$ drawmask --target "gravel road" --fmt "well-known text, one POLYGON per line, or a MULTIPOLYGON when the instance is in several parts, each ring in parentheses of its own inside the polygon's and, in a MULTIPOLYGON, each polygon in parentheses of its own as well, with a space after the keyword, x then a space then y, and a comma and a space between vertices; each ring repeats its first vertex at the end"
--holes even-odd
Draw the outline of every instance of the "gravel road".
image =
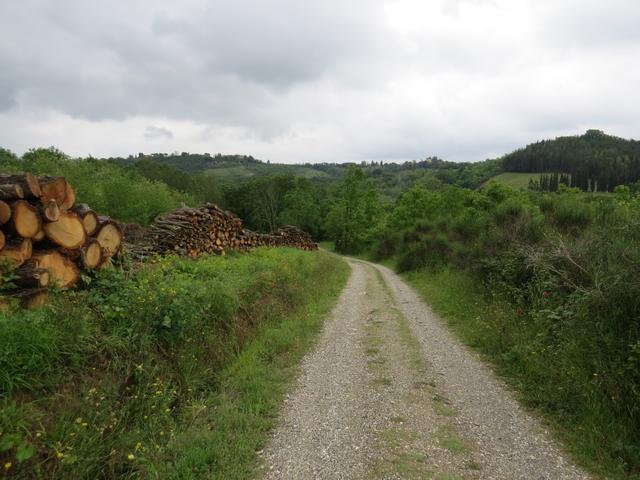
POLYGON ((520 407, 508 390, 477 357, 458 341, 406 283, 389 269, 357 260, 350 260, 352 275, 327 323, 316 347, 303 361, 297 383, 285 400, 280 424, 262 453, 264 460, 263 479, 426 479, 456 480, 463 479, 586 479, 591 478, 567 460, 540 421, 520 407))

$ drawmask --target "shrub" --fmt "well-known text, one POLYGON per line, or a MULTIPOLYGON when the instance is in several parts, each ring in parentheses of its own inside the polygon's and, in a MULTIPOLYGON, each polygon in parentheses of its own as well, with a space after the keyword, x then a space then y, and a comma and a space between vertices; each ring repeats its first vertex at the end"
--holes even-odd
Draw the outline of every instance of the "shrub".
POLYGON ((563 231, 574 232, 580 229, 584 229, 590 225, 593 219, 593 210, 589 204, 577 198, 569 197, 560 197, 556 202, 553 209, 552 217, 557 227, 563 231))

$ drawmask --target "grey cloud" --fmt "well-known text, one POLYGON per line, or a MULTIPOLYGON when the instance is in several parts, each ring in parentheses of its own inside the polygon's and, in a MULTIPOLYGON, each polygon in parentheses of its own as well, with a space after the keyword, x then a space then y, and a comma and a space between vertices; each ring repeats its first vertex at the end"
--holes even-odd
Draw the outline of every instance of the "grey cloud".
POLYGON ((172 131, 166 128, 150 125, 145 128, 144 137, 150 139, 159 139, 157 138, 172 139, 174 136, 172 131))
MULTIPOLYGON (((577 47, 604 48, 611 46, 628 44, 640 42, 640 29, 638 29, 638 18, 640 18, 640 4, 635 0, 613 0, 609 1, 593 0, 566 0, 562 2, 554 2, 551 7, 543 7, 545 16, 540 23, 541 38, 545 41, 551 43, 557 48, 569 48, 573 49, 577 47)), ((575 51, 566 51, 568 55, 575 51)))
POLYGON ((17 149, 63 137, 67 127, 70 148, 79 143, 77 131, 91 132, 91 138, 101 138, 100 129, 125 133, 133 152, 154 148, 166 139, 182 150, 221 151, 216 145, 273 159, 322 160, 417 158, 432 154, 456 160, 482 159, 484 155, 556 132, 578 131, 586 124, 619 128, 618 133, 633 131, 638 103, 640 34, 634 23, 640 15, 640 5, 634 0, 428 0, 269 0, 201 0, 75 1, 20 0, 0 2, 0 120, 6 145, 17 149), (385 6, 405 2, 418 13, 408 12, 418 28, 393 30, 385 6), (28 135, 18 129, 12 125, 30 126, 28 135), (419 9, 428 4, 429 17, 419 9), (65 122, 52 124, 50 117, 65 122))
POLYGON ((237 124, 262 122, 260 111, 270 108, 274 94, 329 73, 340 61, 361 61, 378 42, 379 26, 373 12, 377 3, 358 0, 351 2, 332 1, 311 3, 288 0, 269 2, 181 2, 179 7, 169 2, 138 2, 129 9, 123 7, 131 2, 75 2, 66 0, 55 3, 30 1, 21 8, 0 4, 0 28, 8 26, 10 42, 0 47, 0 62, 8 73, 3 83, 7 84, 0 94, 0 105, 8 107, 19 101, 29 106, 48 107, 86 119, 123 118, 134 115, 159 115, 213 122, 220 120, 237 124), (28 32, 33 37, 24 43, 18 30, 11 31, 11 24, 29 23, 34 12, 39 31, 28 32))

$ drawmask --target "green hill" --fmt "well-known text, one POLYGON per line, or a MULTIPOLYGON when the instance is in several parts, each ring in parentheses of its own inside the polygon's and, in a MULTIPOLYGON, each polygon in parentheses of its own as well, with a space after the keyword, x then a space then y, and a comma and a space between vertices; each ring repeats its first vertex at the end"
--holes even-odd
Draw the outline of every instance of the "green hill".
POLYGON ((598 130, 588 130, 585 134, 578 136, 568 136, 536 142, 502 157, 503 169, 508 172, 566 173, 571 176, 571 185, 585 190, 611 191, 618 185, 628 185, 640 180, 640 141, 624 139, 606 134, 598 130))

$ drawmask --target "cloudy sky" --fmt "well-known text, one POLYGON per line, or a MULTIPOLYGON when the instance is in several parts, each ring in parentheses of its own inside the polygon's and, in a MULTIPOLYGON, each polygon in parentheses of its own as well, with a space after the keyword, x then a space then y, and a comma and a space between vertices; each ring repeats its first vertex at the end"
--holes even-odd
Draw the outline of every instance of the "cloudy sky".
POLYGON ((640 3, 636 0, 65 0, 0 0, 0 145, 19 153, 36 146, 55 146, 74 156, 104 156, 173 151, 244 153, 280 163, 419 159, 432 155, 451 160, 479 160, 500 155, 532 141, 598 128, 620 136, 637 138, 640 127, 640 3))

